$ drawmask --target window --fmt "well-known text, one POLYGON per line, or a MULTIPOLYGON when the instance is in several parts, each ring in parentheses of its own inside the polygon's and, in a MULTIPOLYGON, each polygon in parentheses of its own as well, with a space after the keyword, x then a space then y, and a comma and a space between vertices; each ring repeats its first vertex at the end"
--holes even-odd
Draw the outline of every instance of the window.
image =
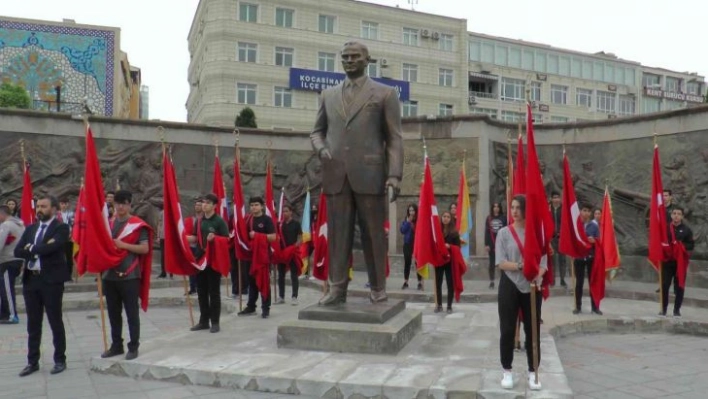
POLYGON ((516 112, 510 111, 502 111, 501 114, 501 120, 508 122, 520 122, 525 121, 526 115, 523 113, 516 112))
POLYGON ((378 30, 379 24, 375 22, 366 21, 362 21, 361 30, 361 36, 363 39, 378 40, 378 30))
POLYGON ((416 117, 418 112, 418 102, 416 101, 405 101, 407 102, 403 102, 402 115, 404 117, 416 117))
POLYGON ((451 116, 453 113, 453 105, 449 104, 441 104, 443 103, 439 104, 439 115, 442 116, 451 116))
POLYGON ((318 52, 318 70, 322 71, 326 71, 333 72, 335 69, 335 61, 336 55, 333 53, 318 52))
POLYGON ((615 93, 611 92, 599 91, 598 89, 597 94, 597 109, 599 112, 614 113, 615 111, 615 93))
POLYGON ((449 69, 440 68, 439 71, 439 85, 442 86, 451 87, 453 84, 453 70, 449 69))
POLYGON ((257 85, 253 84, 237 83, 237 91, 238 95, 237 102, 241 104, 248 104, 252 105, 256 104, 256 97, 257 85))
POLYGON ((567 86, 557 85, 551 85, 551 101, 556 104, 567 104, 567 100, 568 88, 567 86))
POLYGON ((698 82, 693 81, 695 82, 689 82, 686 84, 686 88, 687 94, 696 95, 701 95, 701 84, 698 82))
POLYGON ((367 76, 374 77, 379 77, 378 70, 378 64, 374 63, 369 63, 366 71, 367 75, 367 76))
POLYGON ((439 49, 445 51, 453 51, 453 35, 447 34, 440 34, 439 39, 439 49))
POLYGON ((275 65, 280 66, 289 67, 293 67, 293 60, 294 48, 279 47, 275 47, 275 65))
POLYGON ((588 108, 592 108, 592 90, 587 89, 577 88, 576 91, 576 102, 577 106, 583 106, 588 108))
POLYGON ((657 89, 660 85, 660 76, 652 74, 650 74, 644 73, 642 79, 642 83, 643 87, 657 87, 657 89))
POLYGON ((540 102, 541 100, 541 85, 543 85, 539 82, 532 82, 530 86, 530 101, 540 102))
POLYGON ((676 78, 670 77, 666 77, 665 81, 666 83, 665 88, 666 86, 665 91, 670 92, 679 92, 680 90, 680 80, 676 78))
POLYGON ((243 62, 248 62, 255 63, 257 56, 257 44, 252 43, 238 42, 238 61, 243 62))
POLYGON ((239 20, 245 22, 253 22, 253 23, 257 22, 258 14, 258 5, 245 3, 240 3, 239 12, 239 20))
POLYGON ((643 97, 642 100, 642 113, 648 113, 659 112, 660 110, 660 105, 661 99, 657 98, 643 97))
POLYGON ((276 25, 282 27, 293 28, 294 10, 290 9, 280 8, 276 8, 276 25))
POLYGON ((567 123, 569 122, 569 118, 568 117, 556 116, 551 116, 551 122, 554 123, 567 123))
POLYGON ((336 18, 335 16, 323 15, 319 15, 319 32, 328 33, 334 33, 334 26, 336 18))
POLYGON ((292 94, 291 90, 285 87, 274 87, 274 106, 279 107, 292 108, 292 94))
POLYGON ((634 115, 636 106, 635 103, 635 97, 627 95, 619 95, 619 105, 618 114, 623 115, 634 115))
POLYGON ((406 45, 414 46, 418 46, 418 29, 407 28, 403 28, 403 44, 406 45))
POLYGON ((418 65, 412 64, 403 63, 402 66, 402 78, 404 81, 413 82, 417 82, 418 65))
POLYGON ((472 114, 484 114, 489 116, 493 119, 497 119, 497 111, 496 109, 492 109, 482 108, 473 107, 469 109, 472 114))
POLYGON ((502 89, 501 93, 503 101, 525 101, 525 81, 520 79, 502 78, 502 89))

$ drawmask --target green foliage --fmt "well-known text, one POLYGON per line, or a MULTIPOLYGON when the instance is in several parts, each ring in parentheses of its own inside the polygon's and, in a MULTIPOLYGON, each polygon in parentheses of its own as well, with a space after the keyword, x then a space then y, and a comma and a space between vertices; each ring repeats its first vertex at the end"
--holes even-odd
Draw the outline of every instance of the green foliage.
POLYGON ((254 111, 249 107, 244 107, 241 111, 237 116, 235 122, 235 127, 242 127, 257 128, 256 117, 254 111))
POLYGON ((31 106, 31 98, 25 89, 21 86, 8 83, 3 83, 0 87, 0 107, 14 108, 29 109, 31 106))

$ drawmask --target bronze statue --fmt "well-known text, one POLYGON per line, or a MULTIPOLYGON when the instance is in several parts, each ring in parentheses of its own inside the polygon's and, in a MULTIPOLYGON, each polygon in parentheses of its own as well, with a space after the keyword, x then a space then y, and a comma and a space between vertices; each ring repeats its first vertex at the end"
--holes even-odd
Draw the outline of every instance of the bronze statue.
POLYGON ((312 144, 322 163, 322 186, 327 202, 329 269, 329 292, 319 301, 320 305, 335 305, 345 302, 348 282, 348 259, 351 254, 355 227, 354 222, 358 219, 360 228, 368 238, 363 244, 371 290, 370 299, 372 303, 387 301, 385 273, 387 244, 384 226, 387 211, 385 191, 390 188, 389 200, 394 202, 400 190, 399 186, 403 170, 403 154, 400 107, 396 89, 371 80, 365 73, 370 58, 367 46, 357 42, 347 42, 341 53, 341 61, 347 77, 343 82, 322 92, 321 101, 314 128, 310 136, 312 144))

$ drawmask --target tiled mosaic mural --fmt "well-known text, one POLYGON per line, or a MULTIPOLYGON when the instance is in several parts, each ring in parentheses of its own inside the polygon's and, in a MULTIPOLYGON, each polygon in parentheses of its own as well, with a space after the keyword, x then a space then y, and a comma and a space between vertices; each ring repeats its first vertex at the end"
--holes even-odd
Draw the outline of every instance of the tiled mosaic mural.
POLYGON ((113 87, 115 35, 111 30, 86 29, 68 26, 43 25, 0 20, 0 81, 8 81, 21 84, 27 89, 34 100, 56 101, 55 86, 62 85, 62 102, 81 103, 86 99, 90 107, 96 114, 113 115, 113 87))

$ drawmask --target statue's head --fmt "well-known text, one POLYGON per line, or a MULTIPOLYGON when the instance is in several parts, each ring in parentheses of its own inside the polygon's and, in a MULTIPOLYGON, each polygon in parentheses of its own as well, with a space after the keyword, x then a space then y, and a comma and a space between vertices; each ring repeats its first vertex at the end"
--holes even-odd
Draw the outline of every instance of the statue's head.
POLYGON ((145 165, 146 161, 145 157, 141 154, 135 154, 132 156, 132 160, 135 166, 137 166, 138 168, 142 168, 145 165))
POLYGON ((364 75, 370 60, 369 52, 367 46, 362 43, 354 41, 345 43, 341 52, 341 60, 343 68, 348 77, 352 78, 356 78, 364 75))

